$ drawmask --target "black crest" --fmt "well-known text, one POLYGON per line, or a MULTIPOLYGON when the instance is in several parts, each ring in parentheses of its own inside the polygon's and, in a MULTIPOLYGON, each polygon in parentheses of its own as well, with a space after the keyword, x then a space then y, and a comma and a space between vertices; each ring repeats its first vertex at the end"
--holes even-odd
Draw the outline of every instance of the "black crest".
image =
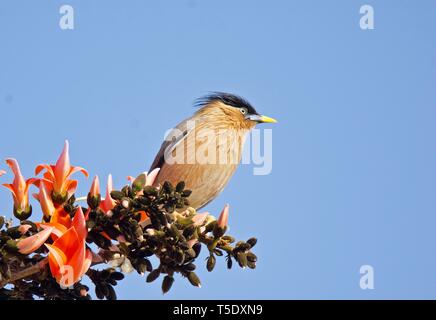
POLYGON ((221 92, 214 92, 210 94, 199 99, 195 102, 195 106, 202 107, 206 105, 215 101, 219 101, 227 105, 237 108, 246 108, 249 114, 257 114, 257 112, 254 108, 248 101, 241 97, 233 94, 221 92))

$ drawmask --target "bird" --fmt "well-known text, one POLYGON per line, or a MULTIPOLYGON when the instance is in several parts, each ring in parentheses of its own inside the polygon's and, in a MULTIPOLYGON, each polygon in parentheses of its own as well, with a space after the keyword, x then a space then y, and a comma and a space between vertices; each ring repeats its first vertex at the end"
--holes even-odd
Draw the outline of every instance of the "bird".
POLYGON ((185 188, 192 191, 189 200, 189 205, 197 210, 203 208, 218 196, 226 187, 241 161, 243 145, 249 132, 259 123, 277 123, 275 119, 259 114, 249 102, 240 96, 234 94, 222 92, 213 92, 196 100, 195 106, 199 108, 192 116, 182 121, 168 133, 150 168, 150 172, 159 168, 158 172, 153 184, 154 187, 160 187, 167 181, 174 185, 181 181, 185 182, 185 188))

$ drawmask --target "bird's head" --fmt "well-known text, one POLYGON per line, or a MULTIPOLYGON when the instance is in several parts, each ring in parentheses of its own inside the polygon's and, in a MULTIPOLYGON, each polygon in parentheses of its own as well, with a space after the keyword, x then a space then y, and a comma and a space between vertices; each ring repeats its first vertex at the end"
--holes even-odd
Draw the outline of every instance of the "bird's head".
POLYGON ((227 93, 219 92, 215 92, 211 94, 199 99, 196 104, 200 109, 197 114, 204 117, 209 121, 216 122, 225 125, 249 129, 253 128, 257 123, 277 123, 275 119, 259 114, 251 104, 243 98, 239 96, 227 93))

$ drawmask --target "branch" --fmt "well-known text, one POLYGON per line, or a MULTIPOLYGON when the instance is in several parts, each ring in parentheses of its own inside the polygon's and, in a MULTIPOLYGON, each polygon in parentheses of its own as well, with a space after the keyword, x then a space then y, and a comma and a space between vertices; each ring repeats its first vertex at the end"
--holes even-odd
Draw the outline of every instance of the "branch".
POLYGON ((38 273, 45 267, 48 262, 47 258, 37 263, 27 268, 26 268, 14 273, 11 277, 4 280, 0 281, 0 289, 4 287, 6 285, 17 281, 31 276, 38 273))

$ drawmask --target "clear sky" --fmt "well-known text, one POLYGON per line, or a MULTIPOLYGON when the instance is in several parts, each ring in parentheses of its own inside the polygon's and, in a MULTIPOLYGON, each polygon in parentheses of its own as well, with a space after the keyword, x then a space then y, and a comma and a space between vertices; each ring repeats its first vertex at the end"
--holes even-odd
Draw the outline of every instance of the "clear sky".
MULTIPOLYGON (((255 251, 259 257, 258 270, 226 270, 224 260, 219 261, 216 271, 210 274, 201 266, 198 273, 204 284, 199 290, 178 277, 171 292, 163 298, 159 282, 151 285, 134 273, 118 287, 120 299, 174 299, 409 298, 436 298, 436 44, 436 2, 431 0, 411 1, 399 0, 273 1, 235 0, 125 1, 36 1, 2 0, 0 5, 0 159, 13 156, 19 160, 25 175, 31 175, 36 164, 55 161, 66 138, 70 140, 72 161, 103 177, 112 172, 117 188, 126 183, 125 177, 148 169, 160 145, 165 131, 193 113, 192 101, 210 91, 226 91, 243 95, 261 112, 280 120, 277 125, 263 125, 273 129, 273 172, 266 176, 253 176, 253 165, 241 166, 224 192, 207 209, 216 215, 227 201, 231 206, 231 234, 243 240, 256 235, 260 241, 255 251), (75 30, 59 29, 59 6, 71 4, 75 11, 75 30), (359 28, 360 6, 371 4, 375 11, 375 29, 363 31, 359 28), (362 290, 359 285, 361 265, 371 265, 375 272, 375 290, 362 290)), ((11 215, 11 195, 4 189, 0 194, 0 213, 11 215)), ((86 193, 91 183, 81 178, 79 193, 86 193)))

